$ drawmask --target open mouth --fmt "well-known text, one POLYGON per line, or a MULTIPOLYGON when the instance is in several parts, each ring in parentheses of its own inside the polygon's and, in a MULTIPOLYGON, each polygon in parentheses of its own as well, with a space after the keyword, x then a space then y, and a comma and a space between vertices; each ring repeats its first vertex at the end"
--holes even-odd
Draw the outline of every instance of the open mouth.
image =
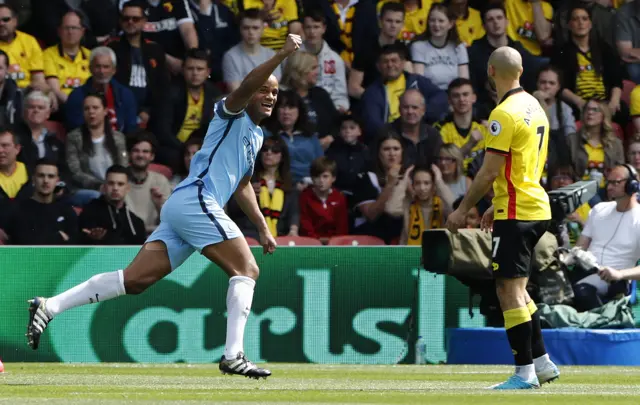
POLYGON ((273 103, 261 103, 261 106, 265 108, 271 109, 273 107, 273 103))

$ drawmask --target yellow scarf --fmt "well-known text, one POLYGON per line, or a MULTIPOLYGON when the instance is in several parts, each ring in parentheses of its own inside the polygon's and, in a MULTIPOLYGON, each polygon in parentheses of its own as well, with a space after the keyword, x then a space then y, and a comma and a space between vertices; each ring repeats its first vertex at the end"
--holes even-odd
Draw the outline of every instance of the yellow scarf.
POLYGON ((422 208, 419 202, 415 201, 410 205, 409 213, 410 215, 410 228, 407 243, 407 245, 415 245, 420 246, 422 243, 422 238, 423 232, 427 229, 434 229, 441 228, 443 223, 443 214, 441 208, 441 201, 438 196, 434 196, 432 202, 432 206, 430 222, 430 226, 427 228, 423 217, 422 208))
POLYGON ((262 212, 265 218, 269 229, 273 237, 278 237, 277 228, 277 224, 283 208, 285 195, 284 191, 282 189, 282 185, 278 180, 272 193, 270 194, 266 181, 261 178, 260 183, 259 204, 262 212))

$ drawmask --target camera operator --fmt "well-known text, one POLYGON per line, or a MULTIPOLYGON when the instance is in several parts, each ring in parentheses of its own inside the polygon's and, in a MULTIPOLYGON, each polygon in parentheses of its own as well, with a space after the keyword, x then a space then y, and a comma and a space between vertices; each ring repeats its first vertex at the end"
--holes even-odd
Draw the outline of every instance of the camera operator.
MULTIPOLYGON (((600 268, 599 274, 592 274, 578 281, 574 288, 577 298, 595 299, 611 297, 619 293, 627 293, 627 282, 609 283, 610 282, 640 275, 640 271, 634 268, 640 256, 640 205, 637 200, 639 185, 635 169, 628 165, 619 165, 612 169, 607 176, 607 193, 610 201, 597 204, 591 209, 584 229, 576 244, 579 247, 592 253, 595 257, 600 268)), ((591 308, 602 305, 592 302, 585 304, 591 308)))

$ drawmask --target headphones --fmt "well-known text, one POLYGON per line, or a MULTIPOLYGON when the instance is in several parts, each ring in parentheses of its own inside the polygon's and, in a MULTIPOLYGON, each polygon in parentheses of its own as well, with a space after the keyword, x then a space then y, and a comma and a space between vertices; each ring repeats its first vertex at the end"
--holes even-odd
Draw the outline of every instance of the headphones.
POLYGON ((630 164, 626 164, 621 165, 626 168, 629 173, 629 177, 625 184, 625 193, 630 196, 640 191, 640 183, 638 180, 638 175, 636 170, 630 164))

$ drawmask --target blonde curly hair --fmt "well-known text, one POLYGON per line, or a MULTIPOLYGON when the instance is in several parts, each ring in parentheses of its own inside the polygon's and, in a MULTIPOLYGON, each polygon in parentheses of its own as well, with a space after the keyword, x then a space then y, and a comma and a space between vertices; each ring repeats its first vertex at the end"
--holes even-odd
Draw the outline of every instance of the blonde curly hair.
POLYGON ((318 63, 317 57, 312 53, 301 51, 297 51, 289 57, 284 67, 281 84, 285 88, 290 89, 307 88, 307 75, 318 63))

